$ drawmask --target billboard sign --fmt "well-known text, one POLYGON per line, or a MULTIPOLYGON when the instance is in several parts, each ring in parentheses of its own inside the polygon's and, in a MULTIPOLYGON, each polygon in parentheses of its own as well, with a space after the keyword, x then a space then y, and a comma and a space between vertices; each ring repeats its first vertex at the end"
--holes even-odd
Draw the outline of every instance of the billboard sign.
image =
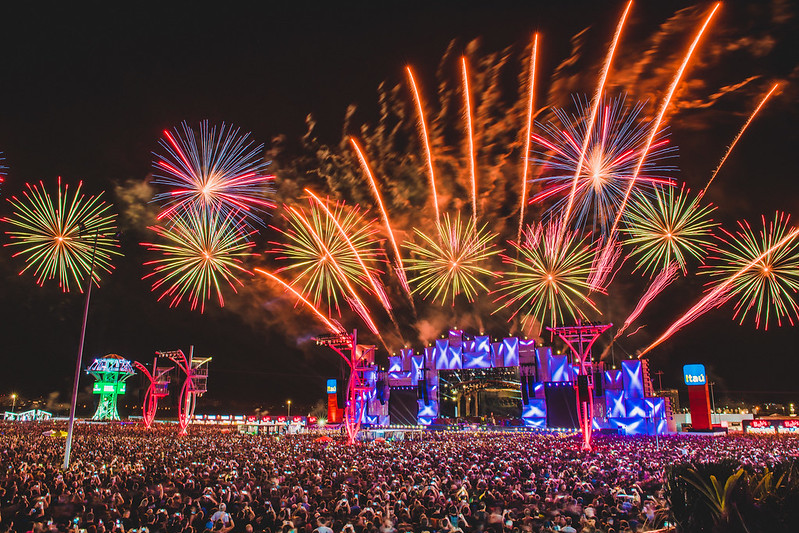
POLYGON ((704 365, 700 364, 689 364, 683 366, 684 381, 686 385, 705 385, 707 382, 706 374, 704 365))

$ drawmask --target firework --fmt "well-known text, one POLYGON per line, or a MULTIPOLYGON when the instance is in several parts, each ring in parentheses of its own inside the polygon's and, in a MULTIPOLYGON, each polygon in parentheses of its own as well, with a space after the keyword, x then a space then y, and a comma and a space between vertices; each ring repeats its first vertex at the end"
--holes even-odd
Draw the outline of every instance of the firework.
POLYGON ((363 169, 368 178, 371 188, 376 199, 380 210, 389 240, 391 242, 395 257, 395 271, 400 282, 409 298, 412 301, 411 293, 403 264, 402 259, 386 209, 372 172, 362 151, 355 139, 351 136, 349 140, 357 155, 363 169))
MULTIPOLYGON (((639 103, 629 107, 621 97, 606 102, 600 107, 595 123, 582 118, 587 112, 587 103, 577 100, 578 113, 575 117, 560 109, 554 110, 556 120, 538 126, 542 133, 531 136, 537 146, 534 150, 534 161, 544 168, 545 175, 532 181, 541 185, 541 191, 531 198, 531 203, 540 202, 572 190, 568 197, 555 201, 548 213, 549 219, 561 212, 566 204, 566 213, 572 211, 578 226, 606 234, 621 204, 628 185, 636 176, 637 162, 643 158, 649 125, 642 117, 643 104, 639 103)), ((645 173, 636 180, 640 191, 650 193, 654 186, 672 184, 671 180, 664 174, 673 169, 663 164, 665 160, 673 156, 676 150, 668 145, 666 136, 662 135, 652 147, 646 164, 641 170, 645 173)))
POLYGON ((259 268, 255 268, 254 271, 261 274, 278 283, 287 291, 291 293, 310 310, 314 313, 314 314, 331 332, 339 334, 345 332, 344 328, 338 322, 327 317, 315 306, 310 302, 297 290, 274 274, 259 268))
POLYGON ((639 358, 643 356, 666 340, 677 331, 711 309, 721 305, 731 297, 731 292, 740 287, 739 282, 750 270, 757 267, 766 258, 773 257, 773 254, 779 253, 781 248, 785 246, 795 250, 793 242, 799 234, 799 228, 794 228, 774 243, 720 282, 715 285, 704 297, 681 316, 657 339, 640 353, 639 358))
POLYGON ((620 336, 643 312, 648 305, 658 295, 675 280, 678 276, 679 267, 677 263, 672 263, 667 266, 654 278, 644 294, 636 306, 624 322, 622 326, 614 336, 614 340, 620 336))
POLYGON ((287 208, 285 218, 287 226, 282 232, 284 237, 283 242, 273 242, 274 248, 269 252, 276 254, 277 259, 287 264, 276 271, 290 275, 292 285, 301 287, 301 291, 309 296, 314 306, 318 307, 324 302, 328 309, 335 309, 340 313, 340 302, 339 295, 347 293, 347 289, 338 274, 339 269, 353 285, 369 290, 370 286, 369 279, 364 277, 364 272, 372 273, 379 270, 379 250, 376 239, 377 231, 374 222, 358 209, 347 206, 343 203, 336 203, 330 208, 320 202, 311 201, 307 210, 296 208, 287 208))
POLYGON ((164 131, 164 136, 159 143, 164 152, 155 155, 153 183, 166 186, 168 190, 155 196, 154 201, 159 202, 165 208, 159 216, 159 220, 193 208, 218 210, 227 215, 239 212, 246 213, 248 218, 263 224, 259 214, 276 207, 268 197, 273 176, 265 174, 266 164, 263 158, 263 145, 256 146, 249 139, 249 133, 241 134, 239 129, 223 125, 218 128, 209 126, 208 120, 200 124, 199 136, 184 122, 180 131, 164 131))
POLYGON ((414 256, 406 260, 408 272, 414 274, 411 279, 422 298, 440 302, 443 306, 448 300, 454 305, 455 297, 463 293, 469 301, 473 301, 479 291, 489 291, 481 278, 497 277, 488 267, 489 259, 500 252, 493 243, 496 235, 486 229, 486 225, 479 228, 475 225, 474 218, 464 225, 459 215, 451 219, 446 213, 442 222, 436 225, 436 233, 430 237, 417 228, 414 232, 421 242, 408 242, 403 245, 414 256))
MULTIPOLYGON (((604 88, 616 49, 628 14, 632 5, 632 0, 630 0, 627 5, 618 24, 601 73, 599 82, 594 96, 592 108, 586 124, 585 131, 591 133, 594 129, 594 125, 603 95, 604 88)), ((576 165, 574 165, 574 170, 571 187, 563 217, 563 222, 560 227, 561 231, 566 232, 571 219, 571 213, 585 157, 591 137, 589 135, 585 135, 576 165)), ((563 236, 562 234, 557 237, 559 241, 563 236)))
POLYGON ((4 164, 5 159, 0 151, 0 187, 1 187, 5 179, 7 168, 4 164))
POLYGON ((329 262, 337 279, 343 286, 345 299, 350 306, 364 321, 373 333, 380 336, 379 331, 371 316, 369 310, 360 298, 349 280, 349 278, 338 263, 336 258, 326 246, 321 236, 318 234, 313 226, 302 213, 291 207, 286 208, 293 216, 297 220, 301 223, 329 262))
POLYGON ((522 177, 522 188, 520 202, 519 227, 517 237, 517 242, 521 242, 521 238, 523 230, 525 209, 527 201, 527 183, 529 166, 529 158, 534 112, 535 80, 535 74, 538 40, 538 33, 535 32, 532 47, 528 85, 527 126, 525 140, 525 147, 522 159, 523 164, 522 177))
POLYGON ((407 72, 417 106, 419 115, 419 127, 427 159, 427 165, 430 176, 432 196, 436 217, 436 222, 440 222, 440 216, 435 176, 432 158, 432 153, 429 140, 423 107, 421 99, 411 68, 407 67, 407 72))
POLYGON ((552 325, 562 324, 565 318, 586 317, 581 306, 585 306, 598 312, 594 304, 587 295, 589 287, 587 279, 591 272, 593 252, 584 239, 579 238, 574 232, 563 232, 560 228, 561 222, 527 227, 523 243, 510 243, 516 251, 518 258, 502 255, 503 262, 510 266, 499 283, 498 297, 494 302, 502 302, 500 308, 512 310, 511 319, 520 313, 525 325, 531 320, 552 325))
POLYGON ((160 258, 146 262, 144 266, 151 266, 153 271, 143 278, 155 278, 151 290, 162 293, 158 300, 168 298, 170 307, 179 305, 185 297, 193 310, 199 306, 204 313, 205 303, 215 291, 220 306, 225 306, 221 288, 223 280, 236 292, 236 285, 243 285, 238 276, 252 273, 243 266, 243 260, 253 255, 250 250, 254 246, 240 220, 217 211, 211 211, 197 206, 175 212, 166 225, 149 227, 162 239, 160 243, 140 243, 149 250, 160 253, 160 258))
POLYGON ((757 106, 734 139, 717 166, 704 189, 700 193, 700 198, 704 195, 707 190, 714 180, 724 163, 743 134, 750 124, 754 119, 769 98, 778 88, 780 84, 776 83, 771 89, 762 99, 757 106))
POLYGON ((478 214, 477 207, 477 191, 476 158, 473 125, 471 96, 469 86, 467 64, 466 57, 462 57, 462 71, 465 113, 468 138, 468 143, 469 163, 472 193, 472 217, 476 224, 478 214))
POLYGON ((783 317, 793 326, 795 317, 799 316, 799 308, 796 302, 796 294, 799 289, 799 241, 795 240, 779 247, 774 246, 790 233, 789 216, 777 212, 772 220, 768 221, 762 216, 762 229, 755 232, 748 222, 738 222, 739 230, 734 234, 723 230, 722 244, 715 248, 713 255, 701 272, 708 274, 713 279, 722 279, 740 270, 754 261, 753 265, 739 276, 729 290, 730 297, 736 300, 734 318, 743 323, 751 311, 754 316, 755 324, 758 329, 762 324, 767 330, 773 313, 778 325, 782 325, 783 317))
POLYGON ((655 141, 660 127, 675 91, 698 44, 709 24, 721 4, 716 3, 697 33, 689 48, 668 89, 657 116, 651 128, 644 147, 641 153, 634 171, 629 181, 610 233, 614 233, 624 213, 627 202, 646 161, 650 156, 650 151, 656 143, 655 141))
POLYGON ((683 187, 677 193, 671 186, 665 189, 657 188, 652 199, 638 193, 625 214, 625 226, 619 231, 627 236, 623 242, 631 248, 631 257, 637 260, 635 270, 640 270, 653 276, 674 261, 678 264, 683 273, 687 273, 687 255, 701 261, 713 241, 712 230, 716 225, 709 217, 715 206, 699 206, 699 196, 689 199, 689 191, 683 187))
POLYGON ((66 184, 63 188, 59 177, 55 199, 47 192, 42 182, 37 186, 28 184, 21 198, 13 197, 9 199, 14 212, 2 221, 14 228, 7 232, 11 240, 6 246, 20 247, 13 257, 20 256, 27 262, 20 274, 31 271, 40 285, 50 279, 58 279, 58 284, 64 292, 68 292, 73 282, 82 292, 83 282, 91 270, 94 282, 99 283, 101 273, 110 273, 112 256, 119 255, 115 214, 111 213, 110 206, 101 199, 102 195, 88 197, 81 193, 82 182, 71 192, 66 184))

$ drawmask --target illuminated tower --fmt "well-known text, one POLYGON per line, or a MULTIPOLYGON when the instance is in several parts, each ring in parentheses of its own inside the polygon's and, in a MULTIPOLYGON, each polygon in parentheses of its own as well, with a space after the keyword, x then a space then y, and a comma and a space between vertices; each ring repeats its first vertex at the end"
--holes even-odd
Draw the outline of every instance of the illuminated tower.
POLYGON ((94 420, 120 420, 117 405, 118 395, 125 395, 126 389, 125 381, 135 374, 130 362, 115 353, 102 358, 95 359, 86 372, 93 376, 96 380, 93 386, 93 394, 99 394, 100 398, 97 409, 92 418, 94 420))

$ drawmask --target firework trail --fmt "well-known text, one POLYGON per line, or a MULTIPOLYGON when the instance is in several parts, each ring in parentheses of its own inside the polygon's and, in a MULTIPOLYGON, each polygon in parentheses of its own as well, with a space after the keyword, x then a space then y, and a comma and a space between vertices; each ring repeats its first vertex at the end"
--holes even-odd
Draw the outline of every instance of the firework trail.
POLYGON ((471 303, 480 289, 488 293, 488 288, 480 278, 489 278, 499 276, 484 266, 492 256, 501 252, 493 244, 496 235, 486 229, 487 225, 477 229, 473 218, 464 226, 459 215, 452 220, 446 213, 442 222, 436 225, 436 234, 430 237, 418 229, 413 230, 422 243, 406 242, 403 246, 416 256, 406 260, 408 271, 415 274, 410 280, 417 286, 416 290, 424 299, 437 300, 443 305, 449 300, 453 306, 457 294, 464 294, 471 303))
POLYGON ((470 174, 472 190, 472 216, 476 227, 478 213, 477 208, 477 187, 476 164, 476 157, 474 139, 471 98, 468 79, 468 74, 466 56, 462 58, 462 69, 463 87, 466 121, 468 138, 469 152, 470 174))
POLYGON ((198 307, 204 313, 205 303, 215 291, 220 306, 225 307, 220 283, 223 279, 236 293, 236 285, 243 286, 238 274, 253 274, 244 267, 243 260, 252 256, 251 250, 254 244, 248 240, 251 234, 244 231, 241 221, 217 211, 210 211, 199 206, 175 212, 166 225, 149 227, 166 243, 140 243, 149 250, 161 253, 161 258, 145 262, 144 266, 152 266, 154 270, 142 279, 155 278, 152 287, 153 292, 162 291, 158 299, 170 298, 169 307, 178 306, 185 297, 189 302, 192 311, 198 307))
POLYGON ((116 215, 110 212, 110 205, 101 200, 101 195, 87 197, 81 193, 82 181, 71 195, 68 184, 63 187, 59 176, 55 200, 46 190, 42 182, 37 186, 28 184, 22 198, 13 197, 8 199, 13 209, 12 215, 1 220, 14 229, 6 232, 12 240, 5 246, 20 247, 13 257, 21 256, 26 263, 19 275, 31 270, 40 286, 47 280, 57 278, 59 286, 64 292, 69 292, 71 283, 77 284, 79 291, 83 291, 83 281, 92 271, 92 278, 99 287, 100 274, 112 272, 111 257, 123 255, 118 250, 116 215))
POLYGON ((707 311, 725 302, 730 296, 729 292, 742 276, 768 256, 789 243, 799 235, 799 228, 795 228, 758 255, 711 290, 698 302, 668 328, 664 334, 642 351, 639 357, 643 356, 666 340, 677 331, 707 311))
MULTIPOLYGON (((799 316, 799 308, 794 298, 799 288, 799 240, 788 245, 777 248, 763 256, 755 265, 739 277, 729 291, 730 297, 736 297, 734 320, 740 318, 741 325, 751 310, 754 314, 756 328, 760 327, 762 323, 767 330, 773 308, 778 326, 782 326, 782 317, 786 318, 790 324, 794 325, 794 316, 799 316)), ((733 273, 746 264, 754 257, 769 249, 788 233, 790 217, 778 212, 768 224, 765 217, 761 217, 762 229, 756 234, 752 229, 748 222, 738 222, 739 230, 735 235, 723 230, 724 235, 720 240, 727 246, 717 246, 714 250, 716 254, 702 272, 712 277, 717 278, 733 273)))
POLYGON ((519 225, 516 242, 521 242, 524 220, 525 209, 527 201, 527 184, 528 172, 530 164, 529 159, 534 112, 535 81, 538 38, 538 32, 534 36, 530 61, 528 100, 527 125, 525 140, 525 148, 522 159, 523 163, 522 180, 522 187, 520 203, 519 225))
POLYGON ((687 273, 686 254, 702 261, 713 241, 712 229, 717 225, 708 217, 716 208, 710 205, 699 208, 699 195, 689 201, 689 191, 683 186, 678 193, 671 186, 667 190, 655 189, 654 200, 640 195, 632 202, 625 216, 625 226, 619 231, 626 236, 624 243, 632 249, 630 256, 637 259, 635 269, 653 275, 676 261, 683 273, 687 273))
MULTIPOLYGON (((531 203, 542 202, 565 192, 575 185, 574 177, 582 158, 582 169, 579 173, 576 187, 570 197, 575 201, 572 210, 578 227, 583 228, 593 220, 592 233, 598 228, 605 235, 621 203, 627 186, 635 174, 637 161, 642 157, 648 130, 646 122, 639 119, 644 105, 639 103, 631 107, 626 106, 623 98, 618 98, 601 105, 592 131, 586 131, 583 116, 587 110, 580 100, 576 101, 578 111, 576 116, 571 116, 561 109, 554 110, 556 120, 539 126, 541 133, 533 135, 532 139, 541 149, 535 150, 535 163, 548 170, 545 175, 532 181, 541 184, 541 191, 531 198, 531 203), (582 149, 579 140, 588 138, 590 142, 582 149)), ((669 146, 664 134, 650 147, 644 176, 637 176, 638 191, 649 193, 658 186, 672 185, 673 181, 664 175, 674 167, 662 165, 662 161, 674 156, 677 149, 669 146)), ((569 198, 562 198, 554 203, 546 213, 547 219, 560 214, 569 198)))
POLYGON ((309 189, 305 187, 304 191, 313 198, 313 199, 323 210, 329 219, 335 226, 339 234, 349 248, 376 295, 380 300, 387 312, 391 312, 392 307, 383 287, 375 279, 374 275, 364 262, 361 255, 334 213, 332 213, 325 203, 309 189))
POLYGON ((719 171, 737 143, 749 125, 754 119, 769 98, 778 88, 780 84, 776 83, 771 89, 762 99, 734 139, 726 152, 713 172, 706 186, 699 194, 700 199, 705 193, 714 180, 719 171))
MULTIPOLYGON (((585 131, 589 132, 593 131, 595 119, 601 102, 602 96, 615 52, 628 14, 632 5, 632 0, 630 0, 627 5, 618 24, 601 73, 600 78, 594 97, 591 111, 585 131)), ((581 172, 583 163, 590 139, 590 135, 586 135, 583 141, 583 145, 578 160, 573 181, 566 208, 563 215, 563 222, 560 226, 562 232, 566 231, 570 220, 572 208, 577 187, 578 179, 581 172)), ((564 236, 559 234, 558 241, 564 236)))
POLYGON ((1 188, 6 176, 6 171, 9 169, 3 164, 5 160, 5 159, 2 154, 2 152, 0 152, 0 186, 1 188))
POLYGON ((545 225, 528 226, 523 243, 509 242, 517 253, 518 259, 502 254, 503 262, 514 267, 504 272, 504 279, 498 283, 500 287, 495 292, 499 295, 494 303, 504 300, 498 309, 513 309, 510 320, 522 312, 524 327, 531 319, 544 324, 548 316, 550 325, 562 324, 565 317, 586 317, 579 305, 583 304, 598 312, 594 304, 585 294, 588 288, 587 279, 591 271, 593 250, 573 232, 563 232, 560 228, 562 220, 545 225))
MULTIPOLYGON (((595 250, 608 249, 611 253, 603 254, 595 254, 587 281, 590 292, 605 292, 605 287, 612 282, 614 272, 616 271, 614 267, 622 253, 622 249, 617 242, 609 242, 603 249, 603 244, 605 237, 601 237, 596 244, 595 250)), ((608 239, 614 240, 616 237, 608 237, 608 239)))
POLYGON ((182 133, 176 129, 172 132, 165 130, 164 137, 159 143, 164 151, 164 155, 153 153, 156 158, 153 183, 166 186, 168 190, 155 196, 154 201, 160 203, 165 209, 159 214, 158 219, 169 218, 179 211, 199 207, 206 209, 219 210, 226 214, 243 212, 260 224, 264 222, 257 214, 274 208, 275 204, 269 199, 269 189, 274 177, 265 173, 266 165, 263 159, 263 145, 255 146, 249 139, 249 132, 240 136, 239 129, 230 128, 223 124, 220 128, 210 127, 208 121, 201 121, 198 139, 186 122, 182 123, 182 133))
POLYGON ((362 167, 368 178, 369 182, 378 204, 388 236, 392 246, 395 256, 395 272, 410 301, 413 301, 410 287, 408 283, 399 248, 396 242, 391 224, 380 193, 371 170, 365 157, 355 138, 351 137, 349 139, 352 146, 356 152, 362 167))
POLYGON ((716 3, 697 33, 675 75, 663 101, 657 117, 652 126, 643 151, 628 186, 619 208, 617 215, 610 233, 614 233, 624 213, 626 205, 632 190, 644 164, 645 160, 654 141, 669 105, 676 89, 682 79, 684 72, 700 40, 713 17, 721 4, 716 3))
POLYGON ((428 136, 427 129, 423 107, 420 95, 410 65, 406 68, 414 96, 415 101, 417 105, 419 116, 419 126, 423 144, 425 148, 428 169, 430 176, 431 187, 436 217, 436 223, 440 223, 440 216, 435 175, 432 158, 432 153, 428 136))
POLYGON ((305 216, 299 207, 285 208, 288 227, 281 232, 285 238, 284 243, 272 242, 275 247, 268 252, 276 255, 278 260, 290 262, 275 273, 292 272, 292 285, 303 284, 303 293, 311 295, 315 306, 319 306, 324 295, 328 309, 336 309, 340 312, 338 294, 347 292, 328 253, 351 282, 368 290, 370 285, 361 277, 362 265, 368 263, 367 271, 376 270, 379 259, 378 244, 376 240, 377 228, 356 208, 347 209, 344 203, 336 203, 330 215, 310 198, 309 212, 305 216), (320 246, 315 236, 307 230, 308 222, 325 246, 320 246), (342 239, 338 225, 347 236, 347 240, 342 239), (353 255, 352 248, 357 249, 353 255))
POLYGON ((677 263, 671 263, 656 276, 649 286, 646 291, 633 310, 616 333, 611 341, 600 356, 600 360, 605 358, 611 348, 612 344, 627 330, 630 325, 638 319, 650 302, 654 300, 664 289, 677 279, 680 268, 677 263))
POLYGON ((675 91, 680 82, 691 57, 712 18, 720 6, 717 2, 696 34, 682 62, 675 75, 664 99, 657 117, 652 126, 643 151, 618 208, 614 223, 609 233, 609 238, 606 244, 599 253, 601 255, 600 264, 611 265, 613 251, 609 245, 615 242, 615 235, 619 222, 624 214, 628 200, 656 136, 675 91))
POLYGON ((351 284, 346 273, 342 269, 335 257, 330 251, 321 237, 302 213, 291 207, 287 209, 304 225, 306 229, 329 260, 340 282, 344 284, 347 290, 346 299, 353 310, 361 317, 372 332, 382 339, 378 329, 372 318, 368 309, 358 295, 354 288, 351 284))
POLYGON ((291 293, 310 310, 314 313, 317 318, 333 333, 337 334, 344 333, 346 330, 336 321, 328 318, 316 307, 310 302, 299 292, 290 285, 278 277, 274 274, 259 268, 255 268, 254 271, 259 273, 280 284, 283 288, 291 293))

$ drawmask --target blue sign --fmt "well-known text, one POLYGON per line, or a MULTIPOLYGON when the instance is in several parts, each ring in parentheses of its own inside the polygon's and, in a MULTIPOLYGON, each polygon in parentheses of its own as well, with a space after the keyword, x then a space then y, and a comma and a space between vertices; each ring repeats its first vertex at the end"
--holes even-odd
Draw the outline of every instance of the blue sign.
POLYGON ((690 364, 688 365, 684 365, 683 369, 684 377, 684 381, 686 385, 704 385, 707 381, 705 367, 701 364, 690 364))
POLYGON ((327 382, 327 394, 336 394, 337 392, 337 380, 335 379, 328 379, 327 382))

